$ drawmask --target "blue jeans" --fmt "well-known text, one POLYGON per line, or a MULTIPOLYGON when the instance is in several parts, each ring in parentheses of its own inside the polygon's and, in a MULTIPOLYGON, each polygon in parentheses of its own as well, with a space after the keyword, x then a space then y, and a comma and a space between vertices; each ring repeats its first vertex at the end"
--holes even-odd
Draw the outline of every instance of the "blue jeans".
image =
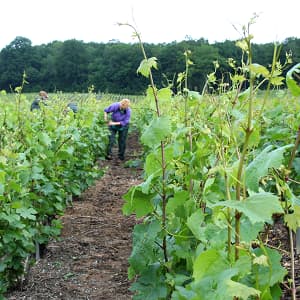
POLYGON ((108 146, 107 151, 107 155, 110 156, 112 155, 112 149, 115 143, 116 137, 117 134, 118 136, 118 157, 122 160, 124 160, 125 156, 126 144, 127 137, 129 126, 130 125, 125 125, 127 126, 109 126, 109 129, 110 133, 108 146))

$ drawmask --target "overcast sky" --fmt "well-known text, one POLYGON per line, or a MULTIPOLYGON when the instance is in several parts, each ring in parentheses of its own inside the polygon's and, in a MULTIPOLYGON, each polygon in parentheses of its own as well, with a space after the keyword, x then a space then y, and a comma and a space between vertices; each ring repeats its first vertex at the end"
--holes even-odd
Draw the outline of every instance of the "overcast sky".
POLYGON ((204 38, 210 42, 239 39, 241 35, 236 29, 241 30, 242 26, 247 24, 255 12, 259 15, 255 23, 250 29, 255 43, 280 42, 289 37, 295 37, 300 38, 299 15, 299 0, 278 1, 256 0, 243 1, 238 0, 140 0, 2 0, 1 4, 0 31, 0 50, 11 43, 18 35, 30 39, 33 45, 47 44, 55 40, 62 41, 73 39, 89 42, 102 42, 106 43, 111 40, 117 40, 127 43, 137 41, 132 36, 132 30, 126 26, 119 26, 115 24, 127 22, 136 26, 141 35, 144 42, 155 43, 168 43, 174 41, 182 41, 188 37, 194 39, 204 38))

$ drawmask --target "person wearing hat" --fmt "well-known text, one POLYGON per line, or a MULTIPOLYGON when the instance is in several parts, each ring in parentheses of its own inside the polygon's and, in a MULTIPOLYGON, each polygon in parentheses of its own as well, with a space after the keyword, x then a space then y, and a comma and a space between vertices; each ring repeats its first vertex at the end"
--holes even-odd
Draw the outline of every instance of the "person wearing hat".
POLYGON ((111 160, 112 158, 112 148, 115 142, 116 136, 118 134, 118 156, 120 160, 124 160, 125 158, 126 142, 129 126, 131 116, 130 101, 129 99, 123 99, 119 102, 113 103, 104 109, 104 121, 108 123, 108 127, 110 132, 109 139, 106 156, 106 159, 111 160), (111 120, 108 121, 108 115, 111 114, 111 120))
POLYGON ((48 96, 46 92, 44 91, 40 91, 38 97, 34 99, 34 100, 31 104, 30 110, 32 111, 36 109, 40 109, 40 103, 44 103, 42 104, 46 105, 45 102, 48 98, 48 96))

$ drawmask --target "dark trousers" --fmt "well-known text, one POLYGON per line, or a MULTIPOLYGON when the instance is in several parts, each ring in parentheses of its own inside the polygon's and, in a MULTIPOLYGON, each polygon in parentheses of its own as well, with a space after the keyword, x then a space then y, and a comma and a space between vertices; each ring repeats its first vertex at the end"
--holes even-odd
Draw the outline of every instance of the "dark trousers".
POLYGON ((125 156, 126 144, 127 137, 129 126, 130 125, 125 125, 127 126, 122 126, 121 128, 117 128, 113 126, 109 126, 109 129, 110 133, 108 146, 107 151, 107 155, 111 156, 112 154, 112 149, 115 143, 116 137, 117 134, 118 136, 118 157, 122 160, 124 160, 125 156))

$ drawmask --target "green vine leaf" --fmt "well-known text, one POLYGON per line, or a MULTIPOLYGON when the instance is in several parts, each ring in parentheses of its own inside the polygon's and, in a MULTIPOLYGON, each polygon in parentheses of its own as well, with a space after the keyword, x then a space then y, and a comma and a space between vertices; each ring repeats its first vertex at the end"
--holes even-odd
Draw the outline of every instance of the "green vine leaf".
POLYGON ((171 99, 172 95, 172 90, 169 88, 162 88, 157 91, 157 96, 160 102, 165 101, 169 101, 171 99))
POLYGON ((150 74, 151 70, 151 68, 157 69, 157 59, 156 57, 152 57, 148 59, 143 59, 140 64, 140 65, 137 70, 137 73, 141 73, 143 76, 148 78, 150 74))
POLYGON ((8 214, 3 212, 4 213, 0 213, 0 218, 2 221, 4 220, 8 222, 10 226, 17 228, 23 229, 25 226, 20 220, 20 215, 18 214, 12 213, 8 214))
POLYGON ((226 295, 240 299, 249 299, 250 296, 254 296, 259 297, 259 296, 261 292, 258 290, 247 286, 247 285, 236 282, 231 280, 227 280, 225 283, 226 287, 226 295))
POLYGON ((239 101, 243 101, 247 100, 250 96, 250 88, 247 88, 246 90, 240 93, 239 93, 238 97, 239 101))
POLYGON ((193 272, 193 276, 196 281, 208 276, 212 276, 216 274, 217 274, 225 269, 229 266, 228 263, 220 254, 216 249, 210 249, 206 251, 201 253, 196 259, 194 263, 193 272))
POLYGON ((160 266, 159 264, 154 264, 145 268, 135 283, 133 283, 130 289, 132 291, 137 291, 136 295, 133 296, 133 300, 158 300, 167 299, 168 290, 167 289, 167 285, 160 266))
POLYGON ((16 209, 16 211, 21 217, 25 219, 36 220, 36 216, 34 216, 38 213, 37 212, 35 209, 31 208, 28 208, 23 207, 16 209))
POLYGON ((243 217, 241 220, 241 235, 243 242, 250 243, 257 238, 258 234, 264 230, 264 225, 266 225, 262 222, 260 223, 258 222, 254 224, 252 224, 248 218, 243 217))
POLYGON ((45 146, 50 146, 52 141, 48 134, 44 132, 42 132, 38 134, 38 138, 41 144, 45 146))
POLYGON ((174 197, 170 198, 166 206, 166 212, 168 215, 171 214, 176 214, 176 210, 179 208, 182 208, 184 204, 189 198, 189 194, 188 192, 183 190, 184 191, 179 191, 174 194, 174 197))
POLYGON ((192 232, 195 237, 199 240, 201 240, 203 230, 203 226, 202 228, 201 225, 204 220, 204 216, 203 212, 199 209, 191 215, 187 220, 187 225, 192 232))
POLYGON ((260 257, 262 255, 267 255, 268 257, 268 266, 266 266, 262 264, 257 265, 257 269, 256 267, 257 272, 256 277, 257 275, 259 285, 264 289, 267 286, 272 286, 276 284, 277 283, 282 282, 284 277, 287 273, 287 271, 281 264, 281 256, 276 250, 268 248, 265 248, 266 253, 262 249, 258 248, 257 247, 254 251, 256 257, 260 257))
POLYGON ((246 171, 246 175, 245 179, 247 188, 255 192, 258 192, 260 179, 268 174, 269 168, 279 168, 284 158, 283 155, 286 149, 292 147, 292 145, 287 145, 271 151, 272 147, 273 146, 269 146, 262 150, 262 152, 258 154, 252 162, 247 166, 246 171))
POLYGON ((291 228, 295 233, 297 229, 299 226, 300 228, 300 207, 298 206, 294 206, 294 213, 290 214, 286 214, 284 217, 284 220, 289 228, 291 228))
POLYGON ((271 84, 275 85, 273 86, 278 86, 283 85, 283 82, 285 78, 283 76, 279 76, 277 77, 272 77, 270 80, 271 84))
POLYGON ((289 89, 294 96, 299 96, 300 94, 300 86, 294 78, 293 75, 296 76, 300 77, 300 63, 297 64, 287 72, 286 77, 286 82, 289 89))
POLYGON ((268 78, 270 75, 270 73, 267 68, 259 64, 254 63, 254 64, 249 65, 249 70, 255 74, 257 76, 261 75, 266 78, 268 78))
POLYGON ((154 196, 151 194, 145 194, 142 192, 140 187, 132 187, 123 197, 125 203, 122 208, 122 211, 124 215, 129 215, 133 213, 135 213, 138 218, 144 216, 153 211, 153 206, 151 202, 152 197, 154 196))
POLYGON ((170 119, 166 116, 162 116, 156 118, 152 120, 148 127, 145 130, 141 137, 141 140, 143 144, 153 149, 157 148, 160 145, 161 141, 171 134, 171 124, 170 119))
POLYGON ((248 50, 248 46, 247 42, 243 39, 241 40, 240 40, 236 42, 236 46, 240 48, 244 51, 247 52, 248 50))
MULTIPOLYGON (((144 168, 147 176, 151 176, 154 178, 161 176, 162 170, 162 161, 161 150, 162 149, 158 148, 151 153, 147 156, 144 168)), ((173 168, 173 166, 172 162, 174 154, 174 150, 172 146, 168 147, 166 147, 165 150, 164 155, 165 153, 166 170, 169 170, 173 168)))
POLYGON ((156 251, 158 246, 155 242, 159 233, 161 232, 161 224, 156 219, 150 223, 146 223, 140 224, 135 225, 133 232, 133 249, 129 259, 130 264, 131 268, 130 273, 130 277, 147 269, 151 264, 155 263, 158 258, 156 251))
POLYGON ((260 194, 255 194, 241 201, 235 201, 231 200, 218 203, 212 206, 222 206, 226 207, 233 208, 245 214, 249 219, 251 223, 265 222, 272 223, 272 215, 275 213, 282 213, 284 212, 278 200, 278 197, 269 193, 258 193, 260 194))

